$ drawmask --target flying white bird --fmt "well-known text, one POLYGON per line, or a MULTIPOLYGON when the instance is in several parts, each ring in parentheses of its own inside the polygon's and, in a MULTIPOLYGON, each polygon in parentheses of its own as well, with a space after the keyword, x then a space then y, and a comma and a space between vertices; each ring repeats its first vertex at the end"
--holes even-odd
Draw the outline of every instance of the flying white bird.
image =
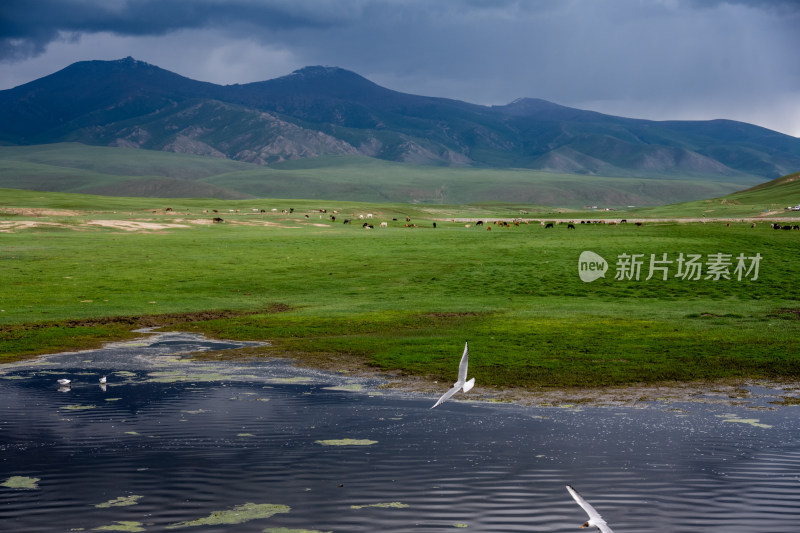
POLYGON ((613 532, 606 522, 594 508, 594 507, 584 500, 582 496, 572 487, 568 485, 567 489, 574 499, 584 510, 589 515, 589 520, 582 525, 581 528, 588 527, 596 527, 601 533, 613 533, 613 532))
POLYGON ((65 386, 70 384, 71 383, 71 379, 61 378, 56 381, 60 384, 59 385, 65 386))
POLYGON ((459 365, 458 378, 451 389, 441 396, 434 406, 431 407, 431 409, 436 407, 447 400, 455 394, 460 388, 466 393, 474 386, 475 378, 473 378, 467 381, 468 353, 468 342, 465 342, 465 348, 459 365))

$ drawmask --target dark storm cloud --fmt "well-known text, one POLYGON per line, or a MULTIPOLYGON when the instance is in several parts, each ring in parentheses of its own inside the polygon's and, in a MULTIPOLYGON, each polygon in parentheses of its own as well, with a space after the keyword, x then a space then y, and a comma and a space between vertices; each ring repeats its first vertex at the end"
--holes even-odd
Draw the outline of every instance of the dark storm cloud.
POLYGON ((184 29, 220 28, 237 29, 254 34, 265 31, 304 28, 321 29, 341 22, 342 18, 348 16, 349 9, 344 9, 335 2, 271 1, 225 0, 96 0, 4 0, 0 6, 0 59, 19 60, 42 53, 48 44, 64 35, 76 37, 82 34, 105 32, 126 36, 162 35, 184 29))

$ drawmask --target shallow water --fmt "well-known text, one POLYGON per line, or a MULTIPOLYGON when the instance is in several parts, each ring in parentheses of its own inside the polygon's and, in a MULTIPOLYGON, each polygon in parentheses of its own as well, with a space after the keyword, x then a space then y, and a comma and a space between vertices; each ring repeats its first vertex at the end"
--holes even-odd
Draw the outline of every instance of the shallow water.
POLYGON ((800 407, 774 407, 767 403, 757 408, 688 404, 648 404, 634 408, 540 408, 453 401, 431 410, 435 398, 376 393, 371 382, 293 368, 285 362, 231 363, 186 362, 181 356, 192 351, 238 347, 247 343, 212 341, 188 334, 159 334, 136 342, 111 345, 101 350, 47 356, 28 363, 0 366, 0 484, 15 477, 38 478, 34 488, 0 487, 0 528, 5 531, 38 532, 124 528, 131 531, 234 531, 431 532, 460 530, 488 532, 575 532, 587 517, 563 487, 572 483, 603 515, 616 532, 794 532, 800 519, 800 407), (247 503, 280 505, 278 513, 211 513, 234 510, 247 503), (69 390, 60 391, 55 380, 63 376, 75 380, 69 390), (109 377, 105 390, 97 383, 101 374, 109 377), (212 524, 207 522, 241 520, 238 524, 212 524))

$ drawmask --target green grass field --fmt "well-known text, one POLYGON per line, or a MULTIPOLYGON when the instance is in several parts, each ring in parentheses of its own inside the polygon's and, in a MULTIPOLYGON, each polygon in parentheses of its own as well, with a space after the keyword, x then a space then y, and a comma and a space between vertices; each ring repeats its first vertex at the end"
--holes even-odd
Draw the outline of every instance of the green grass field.
MULTIPOLYGON (((2 189, 0 193, 0 357, 9 360, 62 349, 73 349, 131 335, 132 327, 162 323, 219 337, 273 341, 264 355, 293 354, 308 358, 343 357, 352 362, 446 381, 452 380, 464 340, 471 341, 470 369, 481 384, 502 387, 552 387, 610 385, 745 377, 800 378, 800 302, 800 231, 774 231, 767 222, 697 223, 594 224, 546 229, 537 223, 499 227, 496 219, 521 215, 533 217, 543 208, 520 205, 433 206, 282 200, 177 200, 99 197, 2 189), (579 278, 578 257, 589 249, 608 261, 606 276, 588 284, 579 278), (676 278, 679 254, 697 254, 703 270, 700 280, 676 278), (625 255, 642 254, 640 279, 614 279, 625 255), (711 254, 729 254, 728 279, 707 279, 711 254), (179 225, 142 227, 135 230, 95 225, 97 220, 179 225), (753 271, 737 280, 736 259, 741 254, 747 268, 758 253, 761 258, 756 280, 753 271), (364 230, 359 219, 346 226, 342 219, 372 212, 375 229, 364 230), (665 281, 658 269, 648 281, 651 255, 669 269, 665 281), (459 217, 485 219, 485 226, 450 221, 459 217), (226 219, 222 224, 207 223, 213 215, 226 219), (328 216, 338 210, 336 223, 328 216)), ((799 203, 781 188, 749 200, 751 212, 758 213, 763 203, 799 203)), ((542 217, 590 218, 590 213, 557 214, 547 207, 542 217)))
POLYGON ((372 202, 400 202, 408 204, 462 204, 487 201, 577 207, 588 205, 614 206, 655 205, 724 195, 761 182, 756 176, 688 176, 684 179, 656 176, 590 176, 518 169, 457 168, 403 164, 361 156, 334 156, 288 161, 267 167, 223 159, 136 149, 90 146, 74 143, 32 146, 0 146, 0 187, 23 188, 31 190, 159 198, 204 197, 226 199, 262 198, 288 198, 372 202))

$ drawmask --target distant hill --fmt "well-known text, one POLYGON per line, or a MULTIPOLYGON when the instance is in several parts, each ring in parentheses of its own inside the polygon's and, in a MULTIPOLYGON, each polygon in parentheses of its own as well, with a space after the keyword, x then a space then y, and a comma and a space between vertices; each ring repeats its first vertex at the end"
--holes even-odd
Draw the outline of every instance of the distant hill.
POLYGON ((224 86, 192 80, 128 57, 118 61, 91 61, 76 63, 56 73, 12 89, 0 91, 0 145, 30 145, 73 141, 91 145, 137 148, 216 157, 262 165, 332 155, 365 156, 388 161, 452 167, 537 169, 556 173, 601 176, 700 179, 750 185, 800 170, 800 139, 741 122, 727 121, 652 121, 624 118, 570 108, 537 99, 521 99, 504 106, 482 106, 454 100, 405 94, 382 87, 352 72, 333 67, 309 67, 270 81, 224 86))
POLYGON ((44 145, 0 147, 0 188, 122 196, 174 198, 210 198, 227 199, 272 198, 432 204, 462 204, 491 202, 568 207, 598 206, 605 207, 657 205, 725 195, 746 187, 739 182, 702 179, 671 179, 589 176, 520 169, 455 168, 442 166, 420 166, 381 160, 360 155, 328 156, 293 160, 266 166, 214 157, 115 147, 98 147, 75 143, 57 143, 44 145))

